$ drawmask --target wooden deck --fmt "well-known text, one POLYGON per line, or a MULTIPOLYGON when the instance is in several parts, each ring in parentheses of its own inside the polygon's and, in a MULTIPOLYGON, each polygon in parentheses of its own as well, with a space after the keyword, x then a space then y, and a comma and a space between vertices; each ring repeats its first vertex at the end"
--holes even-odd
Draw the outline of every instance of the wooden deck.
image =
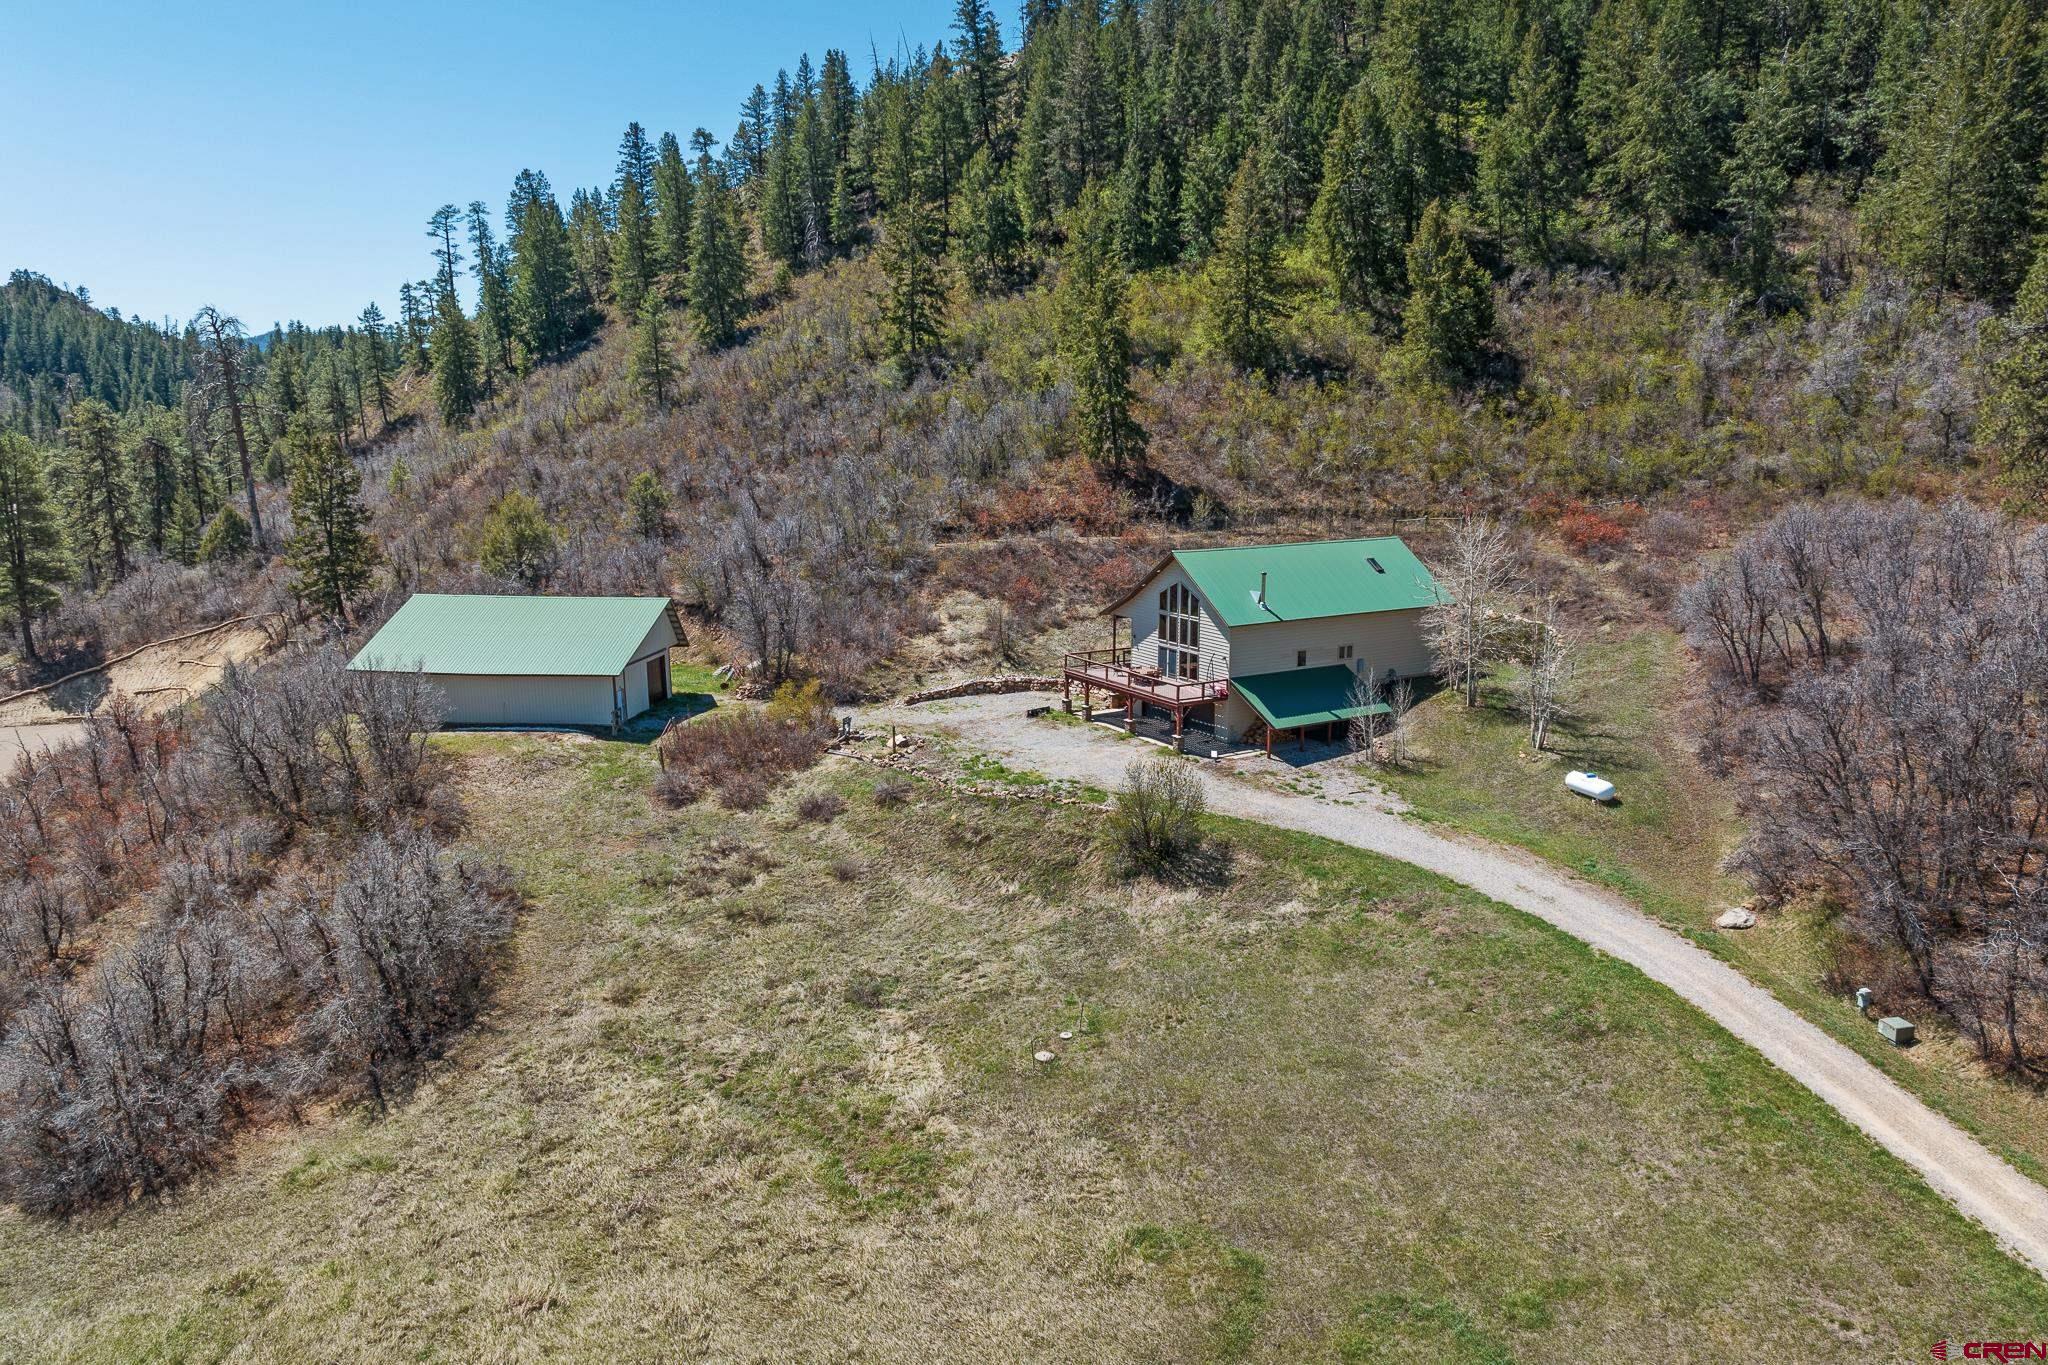
POLYGON ((1192 707, 1221 702, 1228 695, 1229 683, 1224 679, 1181 679, 1161 677, 1156 671, 1133 665, 1128 647, 1069 653, 1063 659, 1063 684, 1070 700, 1073 687, 1083 688, 1084 698, 1096 688, 1130 700, 1150 703, 1182 715, 1192 707))

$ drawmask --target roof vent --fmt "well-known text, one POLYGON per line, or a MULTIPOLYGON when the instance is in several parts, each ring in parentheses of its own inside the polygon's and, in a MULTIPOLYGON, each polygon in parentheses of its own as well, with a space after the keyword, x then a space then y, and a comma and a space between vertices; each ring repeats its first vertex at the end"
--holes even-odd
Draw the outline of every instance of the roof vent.
POLYGON ((1261 608, 1265 608, 1267 603, 1267 572, 1261 571, 1260 582, 1255 599, 1256 604, 1261 608))
POLYGON ((1385 574, 1386 570, 1376 558, 1368 555, 1366 561, 1374 572, 1380 574, 1385 574))

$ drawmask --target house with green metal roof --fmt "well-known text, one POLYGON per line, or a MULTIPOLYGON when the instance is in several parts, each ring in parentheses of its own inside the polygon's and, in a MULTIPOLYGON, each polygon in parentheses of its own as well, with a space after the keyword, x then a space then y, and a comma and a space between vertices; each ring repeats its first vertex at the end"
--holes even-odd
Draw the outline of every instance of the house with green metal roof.
POLYGON ((1122 709, 1127 727, 1147 720, 1170 725, 1177 739, 1191 726, 1234 741, 1321 729, 1329 732, 1357 717, 1387 711, 1377 694, 1399 679, 1425 677, 1433 667, 1423 623, 1425 610, 1446 600, 1427 569, 1399 537, 1386 537, 1180 550, 1162 557, 1130 592, 1106 609, 1109 639, 1103 648, 1069 655, 1063 675, 1070 708, 1076 691, 1091 714, 1097 692, 1122 709))
POLYGON ((668 697, 670 690, 669 651, 685 639, 674 605, 664 597, 509 596, 417 593, 408 599, 348 664, 353 670, 422 672, 438 686, 444 698, 444 722, 453 724, 617 726, 668 697))

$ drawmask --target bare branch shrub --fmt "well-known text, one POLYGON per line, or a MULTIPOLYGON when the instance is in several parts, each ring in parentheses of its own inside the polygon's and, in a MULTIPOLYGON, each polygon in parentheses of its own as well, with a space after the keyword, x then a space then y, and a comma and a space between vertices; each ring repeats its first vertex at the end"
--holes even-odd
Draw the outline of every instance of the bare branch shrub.
POLYGON ((832 737, 830 709, 818 702, 816 692, 788 691, 760 710, 720 711, 669 729, 658 744, 658 756, 664 772, 678 772, 666 788, 673 797, 692 789, 712 792, 730 809, 754 809, 765 802, 774 785, 786 776, 812 767, 824 753, 832 737))

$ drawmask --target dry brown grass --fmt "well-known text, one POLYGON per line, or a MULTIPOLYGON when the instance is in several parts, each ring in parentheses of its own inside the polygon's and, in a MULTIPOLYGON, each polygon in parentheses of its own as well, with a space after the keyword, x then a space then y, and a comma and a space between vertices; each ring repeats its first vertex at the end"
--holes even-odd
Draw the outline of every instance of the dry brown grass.
MULTIPOLYGON (((1238 851, 1227 887, 1174 890, 1105 881, 1090 852, 1085 812, 936 792, 888 809, 858 798, 828 827, 791 821, 792 792, 757 814, 651 807, 647 750, 545 737, 466 736, 446 743, 470 772, 477 836, 506 851, 532 900, 502 1004, 412 1102, 381 1123, 350 1115, 249 1151, 219 1180, 107 1226, 56 1229, 0 1220, 0 1355, 23 1358, 470 1359, 1596 1359, 1639 1344, 1646 1321, 1671 1359, 1759 1353, 1811 1361, 1915 1355, 1956 1328, 2018 1334, 2048 1314, 2048 1291, 1870 1145, 1703 1018, 1634 973, 1528 920, 1366 855, 1253 827, 1216 826, 1238 851)), ((867 769, 822 774, 849 796, 877 780, 867 769)))

